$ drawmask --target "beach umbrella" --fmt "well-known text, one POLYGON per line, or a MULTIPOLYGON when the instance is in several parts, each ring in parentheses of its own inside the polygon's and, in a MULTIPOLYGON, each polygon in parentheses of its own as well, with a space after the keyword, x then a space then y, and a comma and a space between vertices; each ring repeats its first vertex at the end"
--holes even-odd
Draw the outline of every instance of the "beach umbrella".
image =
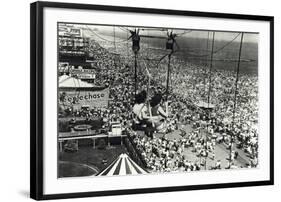
POLYGON ((223 118, 223 121, 221 121, 225 124, 230 124, 231 123, 231 119, 229 118, 223 118))
POLYGON ((144 174, 149 173, 143 169, 132 160, 127 154, 123 153, 124 154, 120 154, 118 158, 112 162, 109 166, 99 173, 97 176, 108 176, 119 175, 144 174))
POLYGON ((216 106, 214 104, 203 102, 205 101, 198 101, 200 102, 196 103, 196 106, 200 108, 211 109, 212 109, 216 106))

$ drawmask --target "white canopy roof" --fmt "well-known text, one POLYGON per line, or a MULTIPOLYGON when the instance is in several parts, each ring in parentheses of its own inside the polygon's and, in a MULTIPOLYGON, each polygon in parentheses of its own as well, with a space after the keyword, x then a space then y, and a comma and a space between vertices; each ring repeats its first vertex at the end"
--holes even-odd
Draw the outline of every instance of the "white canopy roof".
POLYGON ((59 77, 59 87, 67 87, 71 88, 88 87, 94 87, 94 85, 83 81, 79 79, 66 75, 63 75, 59 77))
POLYGON ((60 83, 69 78, 71 76, 65 75, 63 75, 59 77, 59 83, 60 83))
POLYGON ((127 154, 123 153, 124 154, 120 154, 118 158, 112 162, 109 166, 100 173, 99 172, 98 176, 106 176, 121 175, 140 174, 144 174, 149 173, 143 169, 132 160, 127 154))

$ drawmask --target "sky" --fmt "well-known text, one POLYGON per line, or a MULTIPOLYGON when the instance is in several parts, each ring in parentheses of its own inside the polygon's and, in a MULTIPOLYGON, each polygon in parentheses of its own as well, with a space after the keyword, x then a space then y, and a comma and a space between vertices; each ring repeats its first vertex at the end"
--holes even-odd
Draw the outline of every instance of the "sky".
MULTIPOLYGON (((173 32, 178 34, 182 37, 201 38, 208 38, 208 34, 208 30, 190 30, 178 29, 174 29, 173 32)), ((110 35, 112 36, 114 31, 114 26, 109 26, 89 25, 74 25, 85 29, 91 29, 95 31, 95 32, 99 34, 110 35)), ((216 31, 215 34, 215 40, 219 40, 228 41, 232 40, 238 33, 236 32, 232 32, 216 31)), ((154 29, 141 30, 139 34, 145 35, 149 35, 165 37, 167 36, 167 31, 161 30, 161 28, 157 31, 154 29)), ((245 42, 258 43, 259 38, 258 37, 258 33, 245 33, 244 36, 243 41, 245 42)), ((127 36, 127 34, 124 30, 124 28, 129 28, 125 27, 115 26, 115 33, 117 37, 122 35, 122 38, 127 36)), ((212 33, 209 33, 209 38, 212 38, 212 33)), ((130 27, 129 29, 135 29, 131 27, 130 27)), ((171 29, 168 30, 171 31, 171 29)))

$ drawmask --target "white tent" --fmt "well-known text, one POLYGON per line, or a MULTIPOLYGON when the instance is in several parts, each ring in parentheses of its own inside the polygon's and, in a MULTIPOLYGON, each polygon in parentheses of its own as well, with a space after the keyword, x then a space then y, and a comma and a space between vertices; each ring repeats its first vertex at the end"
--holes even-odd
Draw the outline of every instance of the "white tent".
POLYGON ((120 154, 118 158, 111 163, 110 165, 97 175, 98 176, 106 176, 121 175, 140 174, 144 174, 149 173, 143 169, 132 160, 127 154, 123 153, 124 154, 120 154))
POLYGON ((59 77, 59 83, 63 82, 69 78, 71 76, 65 75, 63 75, 59 77))
POLYGON ((94 85, 83 81, 79 79, 74 78, 70 76, 64 75, 63 75, 59 77, 59 87, 62 88, 72 88, 89 87, 94 87, 94 85))

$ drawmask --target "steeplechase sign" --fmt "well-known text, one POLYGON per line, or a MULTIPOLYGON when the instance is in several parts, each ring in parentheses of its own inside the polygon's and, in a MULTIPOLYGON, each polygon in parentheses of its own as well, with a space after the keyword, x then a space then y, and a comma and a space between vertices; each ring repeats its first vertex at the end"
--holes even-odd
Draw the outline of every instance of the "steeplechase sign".
POLYGON ((80 88, 76 89, 60 89, 60 93, 59 98, 60 102, 62 102, 66 105, 70 105, 77 109, 81 108, 83 106, 87 106, 91 108, 106 108, 108 107, 109 97, 109 88, 102 89, 88 88, 84 88, 78 89, 80 88))

